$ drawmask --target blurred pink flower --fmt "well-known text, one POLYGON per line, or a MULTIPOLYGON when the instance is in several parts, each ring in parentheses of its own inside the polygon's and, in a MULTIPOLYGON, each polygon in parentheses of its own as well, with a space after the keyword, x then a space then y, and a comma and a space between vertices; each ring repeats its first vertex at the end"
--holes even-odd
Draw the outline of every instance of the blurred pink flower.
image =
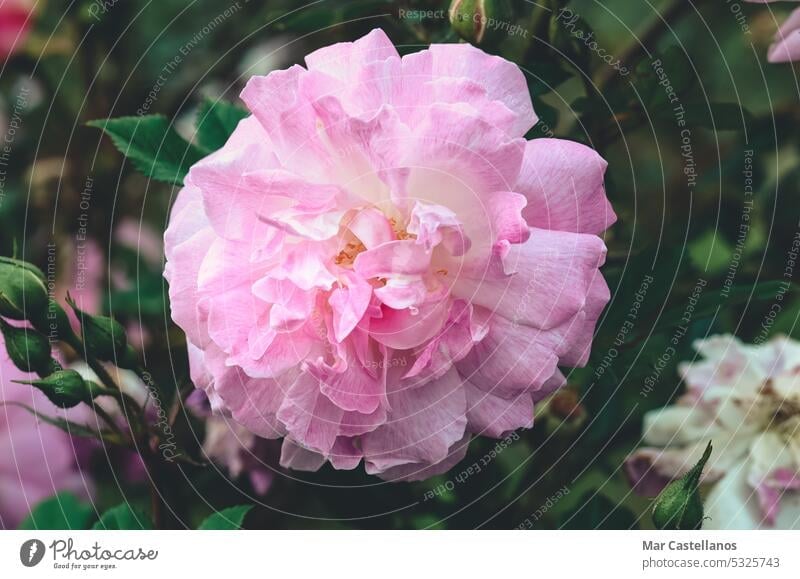
MULTIPOLYGON (((781 25, 776 34, 775 39, 768 52, 768 60, 772 63, 782 63, 800 60, 800 8, 793 11, 785 22, 781 25)), ((755 3, 770 3, 783 0, 746 0, 755 3)), ((799 0, 785 0, 797 3, 799 0)))
MULTIPOLYGON (((60 491, 69 490, 85 496, 86 492, 85 484, 76 466, 76 456, 71 437, 66 433, 39 420, 25 409, 12 405, 0 404, 0 528, 13 529, 24 519, 38 502, 60 491)), ((24 404, 45 415, 53 416, 61 412, 37 390, 27 385, 15 384, 13 380, 26 380, 32 377, 17 369, 8 357, 2 336, 0 336, 0 403, 11 403, 24 404)))
POLYGON ((771 63, 782 63, 800 60, 800 8, 793 11, 789 17, 781 26, 776 34, 775 40, 768 53, 768 58, 771 63))
POLYGON ((649 495, 657 494, 668 480, 682 476, 698 461, 710 439, 715 447, 704 474, 704 482, 715 483, 705 502, 706 513, 710 518, 703 526, 708 529, 800 528, 800 378, 800 343, 780 336, 762 345, 748 346, 732 336, 717 336, 696 342, 695 347, 705 360, 680 365, 680 372, 688 388, 687 393, 675 404, 645 415, 644 442, 650 446, 636 451, 628 460, 625 468, 639 492, 649 495))
POLYGON ((246 474, 254 491, 260 495, 266 494, 272 485, 277 466, 280 449, 277 442, 260 438, 219 411, 215 412, 205 392, 201 390, 194 390, 187 400, 187 406, 193 414, 205 421, 205 435, 203 443, 203 452, 209 460, 224 467, 234 480, 246 474))
POLYGON ((251 78, 241 96, 254 115, 242 121, 224 148, 193 166, 173 208, 165 239, 172 317, 188 336, 193 379, 224 411, 258 437, 284 438, 281 465, 312 471, 328 461, 337 469, 354 469, 363 458, 367 472, 388 479, 421 479, 445 471, 463 457, 471 434, 495 436, 532 425, 534 403, 565 383, 557 367, 586 364, 595 324, 610 295, 600 271, 607 250, 598 235, 616 220, 603 189, 605 161, 584 145, 556 139, 523 139, 536 120, 524 75, 514 64, 464 43, 439 45, 401 58, 383 31, 375 30, 358 41, 326 47, 306 56, 306 65, 251 78))
POLYGON ((206 420, 206 431, 203 446, 203 451, 209 459, 222 465, 227 469, 230 476, 235 479, 242 475, 246 474, 255 492, 260 495, 266 494, 271 486, 274 479, 274 468, 266 465, 259 449, 267 450, 265 446, 271 442, 259 438, 242 426, 220 415, 213 415, 206 420))
POLYGON ((114 229, 114 240, 122 246, 136 252, 149 266, 156 267, 160 265, 163 257, 163 244, 160 235, 146 221, 138 221, 129 217, 122 218, 114 229))
POLYGON ((33 23, 33 9, 35 4, 35 0, 0 0, 0 59, 5 60, 9 55, 13 54, 26 39, 33 23))
MULTIPOLYGON (((158 271, 161 266, 163 258, 163 241, 161 235, 150 225, 144 220, 138 221, 129 217, 124 217, 114 229, 114 240, 119 246, 134 252, 148 268, 158 271)), ((128 321, 126 331, 129 344, 139 351, 144 351, 149 345, 152 338, 150 330, 143 321, 139 318, 128 321)), ((114 264, 112 258, 111 281, 114 290, 129 289, 136 286, 141 280, 133 278, 124 268, 114 264)))
MULTIPOLYGON (((81 241, 73 240, 65 241, 61 244, 69 253, 68 258, 62 261, 66 265, 59 275, 56 286, 56 300, 63 304, 68 293, 81 310, 90 314, 98 314, 102 310, 103 292, 103 281, 107 266, 105 255, 95 240, 91 239, 81 241)), ((71 308, 67 308, 67 312, 73 331, 80 333, 80 321, 71 308)))

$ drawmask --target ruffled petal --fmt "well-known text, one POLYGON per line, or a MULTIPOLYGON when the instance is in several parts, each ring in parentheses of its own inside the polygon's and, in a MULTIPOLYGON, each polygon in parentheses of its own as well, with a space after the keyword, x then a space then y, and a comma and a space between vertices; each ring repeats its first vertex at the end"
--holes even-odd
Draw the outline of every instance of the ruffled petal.
POLYGON ((467 415, 470 431, 476 434, 500 439, 510 432, 522 428, 529 428, 533 427, 534 413, 532 397, 526 393, 522 393, 515 397, 509 399, 494 395, 469 383, 466 383, 467 415))
POLYGON ((616 216, 606 196, 603 177, 608 163, 593 150, 581 144, 562 139, 535 139, 527 142, 522 168, 513 190, 524 195, 529 200, 523 214, 531 227, 580 233, 600 234, 616 221, 616 216))
POLYGON ((453 288, 453 293, 506 318, 541 329, 552 329, 566 322, 584 309, 595 278, 601 275, 598 269, 605 261, 606 249, 602 240, 595 236, 537 229, 532 229, 530 237, 524 244, 502 246, 496 259, 498 266, 489 266, 483 271, 475 270, 463 273, 453 288))
POLYGON ((381 473, 393 467, 413 463, 424 466, 441 462, 449 455, 450 447, 464 436, 467 422, 465 394, 460 377, 454 369, 441 378, 428 383, 424 388, 409 389, 401 386, 398 379, 393 385, 393 390, 388 393, 389 405, 392 409, 391 418, 380 428, 361 437, 361 446, 364 453, 367 472, 371 474, 381 473))

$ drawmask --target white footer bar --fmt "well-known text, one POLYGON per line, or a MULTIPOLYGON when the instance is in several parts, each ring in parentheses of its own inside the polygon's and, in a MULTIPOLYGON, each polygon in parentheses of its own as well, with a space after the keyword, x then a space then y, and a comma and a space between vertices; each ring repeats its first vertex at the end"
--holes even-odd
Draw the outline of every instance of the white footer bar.
POLYGON ((188 572, 228 579, 240 577, 313 577, 359 579, 412 579, 434 577, 481 578, 581 576, 648 577, 682 576, 723 577, 800 577, 800 532, 681 532, 541 531, 238 531, 207 532, 173 531, 70 532, 0 531, 0 577, 50 577, 87 576, 125 578, 166 577, 168 573, 188 572))

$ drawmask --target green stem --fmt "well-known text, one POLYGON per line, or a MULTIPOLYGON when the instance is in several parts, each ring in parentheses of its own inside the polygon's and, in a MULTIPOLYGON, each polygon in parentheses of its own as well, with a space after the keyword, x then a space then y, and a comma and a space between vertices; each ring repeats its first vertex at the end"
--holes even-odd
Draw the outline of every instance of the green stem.
POLYGON ((552 2, 547 0, 539 0, 538 5, 534 5, 527 25, 527 29, 530 33, 530 39, 520 61, 528 63, 531 52, 538 43, 547 43, 546 25, 551 14, 553 13, 552 2), (540 31, 545 33, 543 38, 539 36, 540 31))
POLYGON ((135 400, 123 391, 116 383, 102 364, 97 360, 90 356, 82 341, 74 335, 64 339, 86 362, 104 386, 115 393, 115 398, 124 414, 130 425, 132 421, 128 417, 127 409, 130 408, 133 410, 132 414, 134 419, 143 419, 144 415, 143 411, 135 400))
POLYGON ((121 440, 127 440, 129 437, 125 435, 125 434, 114 419, 101 407, 95 403, 96 404, 92 404, 92 408, 96 415, 103 419, 114 432, 119 436, 121 440))
POLYGON ((657 12, 646 26, 620 54, 618 67, 604 67, 601 72, 597 75, 595 83, 598 91, 602 91, 615 79, 620 78, 617 68, 629 68, 653 47, 665 32, 670 29, 672 24, 679 20, 692 9, 700 5, 704 0, 671 0, 661 12, 657 12))

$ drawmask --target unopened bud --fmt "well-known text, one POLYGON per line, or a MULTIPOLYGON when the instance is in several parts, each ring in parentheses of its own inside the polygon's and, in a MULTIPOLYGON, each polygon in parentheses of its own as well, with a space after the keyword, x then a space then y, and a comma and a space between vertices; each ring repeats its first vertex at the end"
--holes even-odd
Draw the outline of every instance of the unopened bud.
POLYGON ((653 509, 652 518, 656 528, 662 530, 696 530, 701 528, 704 516, 704 511, 699 489, 699 484, 703 469, 712 452, 712 446, 710 442, 699 462, 683 477, 670 483, 660 494, 656 499, 653 509))
POLYGON ((562 388, 541 404, 535 405, 536 411, 536 421, 543 426, 547 433, 569 437, 580 431, 586 421, 587 415, 585 407, 581 404, 579 396, 575 391, 569 388, 562 388))
POLYGON ((12 326, 0 318, 0 327, 7 352, 9 357, 16 367, 24 372, 35 372, 41 375, 49 374, 54 368, 54 362, 51 356, 51 348, 48 339, 36 330, 29 328, 20 328, 12 326))
POLYGON ((99 391, 97 386, 83 379, 77 371, 70 369, 61 369, 41 379, 32 381, 17 381, 19 383, 32 385, 42 391, 54 405, 64 408, 71 408, 83 402, 90 402, 99 391))
POLYGON ((48 295, 42 272, 30 264, 9 258, 1 258, 0 263, 0 316, 11 319, 19 320, 30 319, 39 319, 45 316, 48 302, 48 295))
POLYGON ((32 324, 40 331, 47 334, 51 341, 63 341, 70 344, 75 344, 77 341, 77 337, 72 328, 69 316, 62 306, 54 300, 49 302, 46 319, 38 321, 32 319, 32 324))
POLYGON ((500 29, 508 30, 511 25, 512 11, 508 0, 452 0, 449 10, 449 19, 452 27, 460 37, 469 42, 477 45, 485 41, 488 35, 500 29))
POLYGON ((113 361, 117 358, 121 358, 127 355, 127 338, 123 326, 110 317, 102 316, 93 316, 81 311, 69 297, 68 302, 73 309, 81 324, 83 340, 89 354, 100 361, 113 361))
POLYGON ((556 392, 550 400, 549 405, 550 411, 553 416, 559 419, 570 422, 582 422, 586 415, 586 412, 580 401, 579 395, 573 389, 565 388, 556 392))

